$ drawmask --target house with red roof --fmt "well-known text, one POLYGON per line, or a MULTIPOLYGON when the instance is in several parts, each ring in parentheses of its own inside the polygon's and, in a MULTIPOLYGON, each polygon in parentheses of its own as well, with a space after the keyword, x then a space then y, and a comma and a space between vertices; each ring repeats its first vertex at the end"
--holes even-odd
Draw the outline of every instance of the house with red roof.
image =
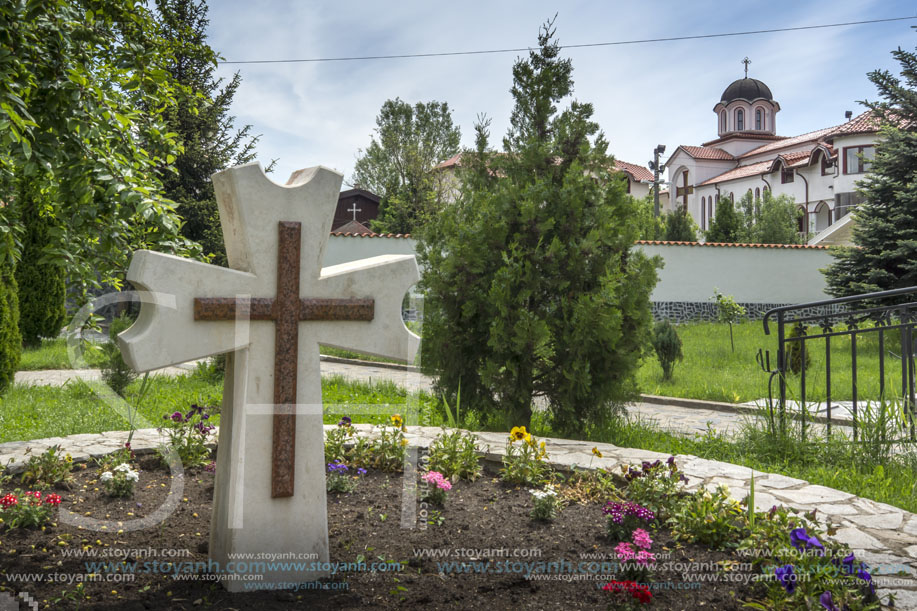
POLYGON ((687 209, 702 230, 708 229, 722 198, 729 197, 737 202, 749 192, 758 201, 767 190, 776 196, 786 194, 793 198, 802 212, 799 230, 811 236, 810 244, 850 244, 852 226, 849 212, 864 199, 856 190, 855 183, 863 178, 875 153, 878 124, 869 111, 838 125, 824 128, 793 137, 777 136, 776 117, 781 108, 767 84, 747 76, 728 85, 713 110, 717 121, 717 138, 696 146, 682 145, 677 147, 667 161, 671 198, 670 208, 687 209))
MULTIPOLYGON (((626 178, 626 192, 639 199, 645 197, 649 194, 654 177, 653 172, 646 167, 615 159, 614 164, 616 170, 622 173, 626 178)), ((438 172, 450 186, 446 191, 452 200, 457 197, 459 185, 455 170, 460 167, 462 154, 459 153, 435 166, 434 171, 438 172)), ((661 192, 661 202, 665 203, 667 199, 667 192, 661 192)))

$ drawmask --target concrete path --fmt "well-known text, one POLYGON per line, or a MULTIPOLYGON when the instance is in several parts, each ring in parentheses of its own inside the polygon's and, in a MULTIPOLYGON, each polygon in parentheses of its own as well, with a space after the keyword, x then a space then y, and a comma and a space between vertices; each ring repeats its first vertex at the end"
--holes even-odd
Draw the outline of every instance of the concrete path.
MULTIPOLYGON (((882 600, 887 601, 889 593, 896 595, 896 609, 917 609, 917 516, 892 506, 857 497, 851 494, 777 474, 760 473, 755 473, 755 505, 760 512, 780 503, 804 511, 818 510, 818 515, 828 519, 839 528, 833 538, 849 545, 858 559, 868 563, 882 600)), ((638 465, 643 461, 666 460, 667 454, 583 441, 546 439, 550 463, 557 468, 574 465, 618 471, 622 465, 638 465), (594 445, 602 452, 603 459, 594 458, 591 451, 594 445)), ((78 462, 122 448, 127 438, 126 430, 95 435, 91 434, 0 444, 0 464, 13 459, 13 470, 20 470, 26 458, 26 448, 36 455, 52 445, 59 445, 78 462)), ((701 486, 713 488, 721 483, 729 486, 732 497, 741 501, 747 494, 752 473, 749 468, 680 454, 675 460, 688 479, 687 490, 695 490, 701 486)), ((505 452, 506 433, 475 433, 486 459, 499 461, 505 452)), ((143 429, 134 432, 132 447, 137 453, 149 453, 167 440, 155 429, 143 429)), ((411 447, 427 448, 442 429, 427 427, 409 427, 406 436, 411 447)), ((371 425, 354 425, 360 435, 372 436, 375 432, 371 425)), ((335 427, 325 426, 326 432, 335 427)))

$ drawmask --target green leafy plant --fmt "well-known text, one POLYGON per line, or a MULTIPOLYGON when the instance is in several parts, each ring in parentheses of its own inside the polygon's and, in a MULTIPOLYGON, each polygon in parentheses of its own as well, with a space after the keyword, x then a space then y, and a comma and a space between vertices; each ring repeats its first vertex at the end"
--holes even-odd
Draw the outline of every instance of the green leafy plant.
POLYGON ((728 296, 721 294, 715 287, 713 298, 716 303, 718 320, 729 325, 731 347, 733 352, 735 352, 735 346, 733 332, 733 324, 739 322, 746 312, 744 307, 736 303, 732 296, 728 296))
POLYGON ((505 453, 502 460, 504 466, 500 471, 502 480, 508 483, 536 487, 540 486, 547 478, 550 469, 545 461, 547 453, 544 441, 540 442, 523 427, 513 427, 509 436, 505 453))
POLYGON ((111 471, 122 464, 130 464, 136 457, 131 448, 130 442, 126 442, 124 447, 117 451, 101 457, 94 459, 98 468, 100 474, 106 471, 111 471))
POLYGON ((346 454, 348 463, 353 466, 377 469, 383 471, 394 472, 403 468, 405 455, 405 449, 408 443, 404 436, 404 420, 398 413, 390 417, 390 422, 379 426, 377 438, 373 439, 363 436, 356 436, 353 446, 346 454))
POLYGON ((186 414, 178 411, 162 416, 167 423, 158 429, 165 432, 169 439, 168 445, 158 450, 164 464, 168 463, 169 450, 174 448, 185 468, 204 466, 210 461, 210 451, 206 445, 209 436, 215 427, 208 422, 210 414, 207 407, 202 407, 194 403, 186 414))
POLYGON ((139 472, 132 469, 130 464, 125 462, 119 464, 110 471, 105 471, 100 475, 99 480, 103 485, 105 491, 108 496, 115 497, 125 497, 133 495, 135 482, 139 481, 139 472))
POLYGON ((354 431, 351 418, 347 416, 343 416, 337 424, 335 428, 325 434, 324 451, 326 463, 341 462, 346 462, 347 449, 346 444, 351 443, 354 435, 354 431))
POLYGON ((532 490, 531 492, 533 499, 533 508, 529 515, 535 520, 550 521, 554 519, 563 507, 563 501, 557 493, 552 485, 548 484, 541 490, 532 490))
POLYGON ((338 458, 332 462, 327 464, 326 483, 326 488, 328 492, 337 492, 348 493, 353 491, 357 485, 360 477, 366 474, 366 469, 361 468, 357 468, 355 474, 352 475, 348 466, 342 463, 338 458))
POLYGON ((56 494, 43 495, 41 491, 29 491, 23 492, 19 489, 0 498, 0 519, 9 529, 39 527, 49 521, 62 500, 60 496, 56 494))
POLYGON ((606 518, 606 530, 609 537, 614 540, 621 540, 627 538, 637 529, 645 529, 656 524, 656 516, 655 512, 632 501, 622 502, 608 501, 602 511, 606 518))
POLYGON ((626 495, 628 499, 640 504, 653 511, 659 519, 666 519, 673 509, 683 500, 683 487, 687 480, 677 466, 673 455, 664 463, 659 460, 652 463, 644 461, 640 468, 623 465, 624 478, 627 482, 626 495))
MULTIPOLYGON (((38 456, 31 455, 26 464, 21 480, 23 484, 42 489, 57 487, 63 487, 68 488, 72 480, 72 471, 73 460, 69 453, 62 454, 62 449, 60 445, 55 445, 50 447, 38 456)), ((25 451, 28 455, 31 451, 31 447, 25 451)))
POLYGON ((104 345, 105 361, 101 369, 102 380, 119 395, 123 397, 126 389, 139 375, 126 364, 122 357, 117 341, 117 335, 132 326, 134 319, 126 314, 122 314, 112 320, 109 329, 109 341, 104 345))
POLYGON ((429 447, 429 470, 438 471, 451 480, 464 479, 472 481, 480 477, 482 470, 476 436, 470 432, 458 430, 450 431, 443 430, 431 443, 429 447))
POLYGON ((740 518, 743 513, 740 503, 730 497, 728 488, 720 484, 713 493, 702 488, 686 498, 672 514, 668 521, 674 537, 680 541, 705 544, 718 549, 724 548, 731 544, 736 544, 741 533, 740 518))
POLYGON ((671 380, 676 361, 683 360, 682 343, 673 324, 667 320, 656 322, 653 333, 652 345, 663 371, 663 380, 671 380))

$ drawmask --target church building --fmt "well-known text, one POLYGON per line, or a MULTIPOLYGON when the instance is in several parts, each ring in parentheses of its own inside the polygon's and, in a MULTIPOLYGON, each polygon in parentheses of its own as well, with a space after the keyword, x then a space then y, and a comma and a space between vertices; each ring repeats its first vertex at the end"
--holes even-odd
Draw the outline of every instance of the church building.
POLYGON ((777 136, 777 116, 781 108, 768 86, 759 80, 748 77, 746 64, 746 77, 730 83, 713 109, 716 119, 717 137, 698 146, 679 145, 665 164, 669 173, 671 199, 668 209, 686 209, 702 230, 707 230, 715 217, 717 205, 726 196, 737 202, 749 192, 758 201, 767 190, 776 196, 785 194, 793 198, 802 212, 798 230, 811 236, 810 244, 850 244, 851 218, 848 213, 864 199, 856 190, 855 183, 863 178, 875 153, 877 124, 869 111, 853 118, 849 112, 846 122, 793 137, 777 136))

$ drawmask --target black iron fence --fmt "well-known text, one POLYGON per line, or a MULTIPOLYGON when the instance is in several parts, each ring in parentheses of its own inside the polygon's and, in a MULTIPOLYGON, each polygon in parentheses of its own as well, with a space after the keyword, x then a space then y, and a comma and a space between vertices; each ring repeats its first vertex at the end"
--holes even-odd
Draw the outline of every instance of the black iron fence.
POLYGON ((917 324, 917 287, 913 287, 770 309, 763 317, 764 333, 769 336, 772 322, 776 322, 777 346, 776 367, 771 369, 770 351, 758 353, 758 362, 769 375, 767 409, 772 431, 786 431, 788 399, 800 414, 790 414, 799 419, 804 439, 806 423, 814 411, 806 407, 817 402, 817 419, 826 423, 829 437, 837 409, 849 410, 850 418, 845 419, 853 429, 853 439, 857 440, 864 407, 881 404, 883 410, 889 406, 902 417, 909 440, 915 441, 915 411, 917 404, 915 393, 915 344, 914 331, 917 324), (842 407, 837 395, 848 397, 842 407))

